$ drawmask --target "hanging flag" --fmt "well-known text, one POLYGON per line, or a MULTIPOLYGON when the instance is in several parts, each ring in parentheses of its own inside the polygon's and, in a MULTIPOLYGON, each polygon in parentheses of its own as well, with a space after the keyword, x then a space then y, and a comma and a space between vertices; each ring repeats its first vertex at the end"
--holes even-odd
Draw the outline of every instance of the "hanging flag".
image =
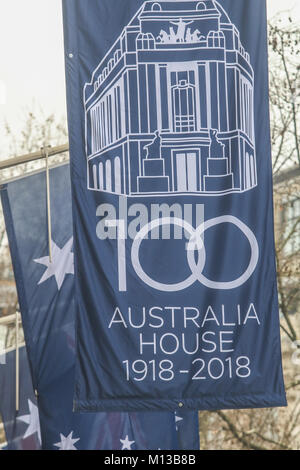
POLYGON ((178 441, 178 449, 199 449, 200 439, 199 434, 199 424, 198 420, 199 418, 194 411, 179 411, 175 413, 175 424, 178 441))
MULTIPOLYGON (((69 164, 50 169, 50 209, 52 232, 51 261, 48 244, 46 190, 46 181, 45 172, 40 172, 9 183, 2 188, 1 196, 12 257, 25 336, 33 377, 34 387, 37 391, 41 428, 42 448, 49 450, 119 450, 131 447, 132 450, 159 449, 183 449, 179 430, 176 426, 174 413, 166 412, 140 413, 73 413, 73 395, 75 375, 75 337, 74 262, 71 205, 70 171, 69 164)), ((197 422, 197 413, 186 414, 183 421, 191 430, 186 449, 199 449, 197 422)))
POLYGON ((5 354, 5 363, 0 364, 0 414, 3 421, 7 444, 5 450, 41 450, 41 439, 39 417, 35 394, 34 393, 27 355, 26 349, 24 346, 19 349, 19 410, 16 409, 16 350, 10 351, 5 354))
POLYGON ((65 46, 75 245, 77 315, 77 367, 75 394, 75 411, 92 411, 212 409, 281 406, 286 404, 282 374, 274 248, 270 138, 269 131, 266 8, 263 0, 184 1, 98 0, 91 2, 63 0, 65 46))

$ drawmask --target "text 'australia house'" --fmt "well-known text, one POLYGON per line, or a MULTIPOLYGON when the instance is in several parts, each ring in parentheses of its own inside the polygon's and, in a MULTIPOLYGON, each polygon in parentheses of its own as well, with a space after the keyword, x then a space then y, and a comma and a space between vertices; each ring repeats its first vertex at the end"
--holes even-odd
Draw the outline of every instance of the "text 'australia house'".
POLYGON ((249 190, 257 185, 257 177, 254 126, 254 76, 249 55, 242 45, 239 32, 217 1, 160 2, 149 1, 144 3, 93 73, 91 83, 85 84, 84 95, 86 119, 86 147, 88 171, 88 189, 132 196, 189 194, 218 195, 249 190))

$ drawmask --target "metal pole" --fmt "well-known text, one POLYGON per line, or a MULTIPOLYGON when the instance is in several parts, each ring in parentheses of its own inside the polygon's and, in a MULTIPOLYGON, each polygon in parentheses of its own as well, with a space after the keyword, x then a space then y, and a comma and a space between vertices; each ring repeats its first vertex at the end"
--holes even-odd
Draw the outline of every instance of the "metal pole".
POLYGON ((52 263, 52 235, 51 214, 51 209, 50 188, 50 183, 49 162, 49 151, 50 147, 47 147, 40 150, 45 153, 46 163, 46 180, 47 202, 47 210, 48 232, 48 239, 49 259, 50 263, 52 263))
MULTIPOLYGON (((45 158, 46 157, 45 152, 39 151, 37 152, 36 152, 20 156, 11 158, 0 162, 0 170, 4 170, 9 168, 41 159, 45 158)), ((65 144, 60 146, 50 148, 48 153, 48 157, 60 154, 69 151, 69 144, 65 144)))
POLYGON ((0 317, 0 325, 3 324, 7 324, 15 322, 16 314, 13 314, 11 315, 0 317))
POLYGON ((16 362, 16 410, 18 413, 19 409, 19 314, 17 311, 16 316, 16 362))
MULTIPOLYGON (((10 353, 11 352, 15 351, 15 346, 13 346, 11 347, 6 349, 5 348, 3 352, 6 354, 10 353)), ((22 348, 26 346, 25 342, 21 342, 23 343, 19 343, 19 351, 22 348)))

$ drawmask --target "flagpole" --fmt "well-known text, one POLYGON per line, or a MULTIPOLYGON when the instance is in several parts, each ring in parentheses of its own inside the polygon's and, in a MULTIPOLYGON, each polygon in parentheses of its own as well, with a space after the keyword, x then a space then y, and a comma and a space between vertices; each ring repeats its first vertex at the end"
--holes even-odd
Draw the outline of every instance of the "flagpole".
POLYGON ((42 147, 41 151, 44 152, 46 160, 46 180, 47 202, 47 210, 48 232, 48 239, 49 259, 50 263, 52 263, 52 235, 51 214, 51 210, 50 189, 50 183, 49 162, 49 152, 50 146, 47 147, 43 148, 42 147))
MULTIPOLYGON (((0 170, 4 170, 13 167, 26 163, 29 163, 41 159, 45 158, 46 156, 44 151, 40 150, 40 151, 35 152, 16 157, 13 157, 0 162, 0 170)), ((63 145, 50 148, 48 152, 48 157, 53 156, 70 151, 68 143, 63 145)))
POLYGON ((16 410, 18 413, 19 409, 19 314, 20 313, 16 312, 16 318, 15 322, 16 328, 16 410))
POLYGON ((11 314, 13 315, 8 315, 1 317, 0 318, 0 325, 2 324, 6 324, 13 323, 15 320, 15 314, 11 314))

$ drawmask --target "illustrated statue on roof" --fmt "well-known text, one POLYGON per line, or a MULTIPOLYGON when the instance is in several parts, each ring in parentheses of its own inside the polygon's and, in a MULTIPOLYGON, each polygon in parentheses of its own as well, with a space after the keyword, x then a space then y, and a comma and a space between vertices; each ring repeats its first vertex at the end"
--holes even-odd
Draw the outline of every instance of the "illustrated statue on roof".
POLYGON ((169 33, 161 29, 159 36, 157 38, 158 41, 164 44, 187 43, 197 42, 206 37, 204 37, 197 28, 192 34, 191 29, 186 27, 193 23, 193 20, 189 21, 185 21, 180 17, 178 21, 170 21, 170 24, 177 26, 177 32, 175 33, 174 29, 171 25, 169 28, 169 33))
POLYGON ((177 40, 180 42, 185 42, 185 38, 186 28, 189 24, 193 23, 193 21, 183 21, 183 19, 181 18, 177 21, 171 21, 171 24, 173 24, 177 26, 178 27, 177 32, 177 40))

